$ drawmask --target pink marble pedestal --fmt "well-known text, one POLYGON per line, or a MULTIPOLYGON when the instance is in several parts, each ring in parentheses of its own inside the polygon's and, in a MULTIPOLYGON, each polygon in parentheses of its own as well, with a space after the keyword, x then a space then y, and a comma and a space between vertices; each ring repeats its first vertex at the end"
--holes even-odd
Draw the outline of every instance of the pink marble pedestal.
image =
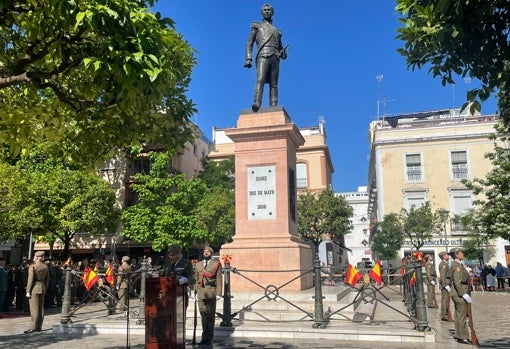
MULTIPOLYGON (((291 121, 285 110, 281 107, 262 109, 257 113, 245 113, 240 115, 236 127, 225 131, 235 144, 236 196, 236 233, 231 243, 222 246, 220 255, 232 255, 232 265, 248 278, 263 286, 274 285, 278 287, 297 277, 304 271, 311 269, 312 263, 312 250, 309 246, 300 242, 296 220, 296 194, 295 183, 296 149, 303 144, 304 140, 298 129, 291 121)), ((231 274, 231 291, 261 290, 261 287, 235 274, 231 274)), ((284 290, 294 291, 310 288, 313 282, 312 273, 307 274, 284 286, 284 290)))

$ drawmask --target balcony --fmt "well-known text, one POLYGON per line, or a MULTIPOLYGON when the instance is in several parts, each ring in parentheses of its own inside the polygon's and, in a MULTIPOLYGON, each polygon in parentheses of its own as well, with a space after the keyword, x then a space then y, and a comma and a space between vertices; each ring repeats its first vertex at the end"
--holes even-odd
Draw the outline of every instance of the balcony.
POLYGON ((453 164, 452 167, 452 172, 453 178, 454 180, 458 180, 467 179, 468 177, 468 171, 467 164, 453 164))

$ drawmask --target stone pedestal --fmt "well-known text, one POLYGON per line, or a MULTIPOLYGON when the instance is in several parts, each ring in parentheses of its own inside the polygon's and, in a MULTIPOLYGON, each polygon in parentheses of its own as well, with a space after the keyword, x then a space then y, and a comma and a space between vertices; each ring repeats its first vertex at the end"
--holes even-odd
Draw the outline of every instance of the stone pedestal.
MULTIPOLYGON (((303 137, 286 112, 282 107, 263 108, 257 113, 247 112, 241 113, 236 127, 225 131, 235 144, 236 198, 236 232, 232 243, 222 245, 220 255, 232 255, 232 267, 238 269, 248 278, 263 286, 274 285, 278 287, 296 278, 282 290, 302 290, 312 287, 312 273, 296 279, 302 272, 312 268, 312 251, 309 245, 301 244, 297 229, 295 176, 296 158, 296 149, 305 142, 303 137)), ((231 290, 236 291, 262 290, 259 286, 239 276, 231 275, 231 290)))

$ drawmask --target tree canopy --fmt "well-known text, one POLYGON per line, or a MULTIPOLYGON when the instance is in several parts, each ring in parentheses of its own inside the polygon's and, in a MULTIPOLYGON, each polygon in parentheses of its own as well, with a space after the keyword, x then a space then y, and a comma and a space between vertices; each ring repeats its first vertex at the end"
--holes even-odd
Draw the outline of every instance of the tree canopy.
POLYGON ((396 10, 402 14, 400 21, 402 25, 398 30, 398 38, 404 41, 404 46, 398 50, 406 59, 408 67, 413 69, 427 66, 434 77, 439 76, 444 84, 455 84, 453 73, 463 77, 475 78, 481 81, 481 87, 467 92, 467 100, 474 102, 471 106, 472 110, 481 108, 480 102, 485 100, 498 88, 504 95, 503 84, 509 81, 508 66, 508 57, 510 57, 510 43, 508 39, 510 23, 510 8, 506 1, 465 0, 397 0, 396 10))
POLYGON ((185 95, 195 61, 192 48, 174 28, 172 20, 150 10, 155 0, 111 0, 106 3, 100 0, 58 1, 49 0, 31 1, 1 1, 0 9, 0 143, 6 150, 0 156, 26 154, 37 144, 44 144, 47 152, 71 162, 89 166, 110 158, 113 151, 134 144, 155 142, 175 150, 191 138, 192 131, 188 129, 188 119, 194 111, 192 103, 185 95))
POLYGON ((298 220, 298 230, 301 237, 312 241, 317 244, 323 239, 325 234, 329 234, 332 238, 349 233, 352 228, 350 221, 353 213, 353 209, 342 196, 336 196, 332 190, 325 190, 317 193, 308 191, 299 194, 297 202, 298 220))
POLYGON ((386 214, 382 221, 375 224, 373 228, 375 232, 371 246, 371 250, 376 252, 380 255, 381 259, 389 260, 395 258, 398 254, 397 252, 402 246, 404 238, 403 231, 403 225, 398 214, 394 213, 386 214))
POLYGON ((51 249, 56 241, 60 240, 64 245, 64 253, 68 256, 71 241, 77 234, 81 233, 91 237, 104 233, 105 229, 114 232, 118 225, 120 212, 115 203, 115 192, 107 183, 99 178, 95 173, 69 170, 57 165, 52 165, 45 163, 38 166, 31 166, 23 168, 4 164, 0 165, 0 189, 4 197, 0 205, 0 236, 4 239, 26 240, 31 234, 39 240, 47 242, 51 249))
POLYGON ((427 201, 418 208, 413 205, 409 210, 402 208, 400 215, 400 220, 402 225, 404 238, 405 237, 409 239, 416 250, 420 250, 422 246, 436 234, 440 233, 443 228, 443 225, 441 219, 441 215, 437 212, 432 212, 430 202, 427 201))

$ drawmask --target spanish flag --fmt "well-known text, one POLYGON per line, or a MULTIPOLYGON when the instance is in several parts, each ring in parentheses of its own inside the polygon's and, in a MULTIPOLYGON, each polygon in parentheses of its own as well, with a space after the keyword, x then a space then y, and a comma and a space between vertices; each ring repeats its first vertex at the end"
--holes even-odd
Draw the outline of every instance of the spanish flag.
POLYGON ((105 280, 112 286, 114 286, 115 282, 113 270, 112 264, 109 264, 109 265, 106 271, 105 272, 105 280))
POLYGON ((344 282, 354 287, 362 276, 362 273, 353 266, 350 264, 348 264, 348 267, 344 282))
POLYGON ((87 266, 84 271, 83 278, 83 282, 88 292, 92 287, 98 280, 98 274, 87 266))
POLYGON ((370 272, 369 271, 369 275, 379 286, 382 282, 381 269, 381 262, 382 261, 378 260, 370 272))
POLYGON ((414 271, 409 281, 409 286, 411 287, 415 284, 416 280, 416 272, 414 271))

